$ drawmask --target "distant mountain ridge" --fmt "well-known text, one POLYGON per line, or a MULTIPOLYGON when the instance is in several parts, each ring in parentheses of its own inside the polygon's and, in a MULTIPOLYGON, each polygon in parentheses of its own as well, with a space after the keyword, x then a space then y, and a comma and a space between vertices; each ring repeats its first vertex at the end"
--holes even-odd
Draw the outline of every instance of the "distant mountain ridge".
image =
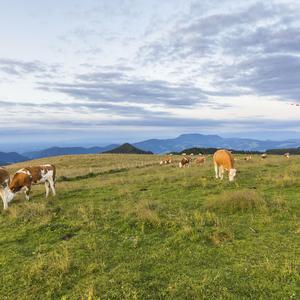
POLYGON ((112 144, 107 146, 101 147, 92 147, 88 148, 82 147, 53 147, 38 151, 27 152, 23 154, 25 156, 31 159, 35 159, 39 158, 55 156, 66 155, 87 154, 92 154, 101 153, 108 150, 112 149, 118 146, 117 144, 112 144))
POLYGON ((29 160, 29 158, 19 154, 15 152, 7 152, 9 153, 4 152, 0 152, 0 166, 2 166, 10 164, 24 161, 29 160))
POLYGON ((150 151, 146 151, 139 149, 136 147, 128 143, 126 143, 122 145, 115 148, 114 149, 103 152, 104 153, 127 154, 154 154, 150 151))
POLYGON ((300 140, 280 141, 262 141, 253 139, 241 138, 223 138, 217 135, 189 134, 183 134, 173 139, 152 139, 132 144, 141 149, 151 151, 154 153, 179 152, 185 149, 194 147, 201 148, 226 148, 238 150, 251 151, 264 151, 268 149, 281 148, 295 148, 300 146, 300 140))

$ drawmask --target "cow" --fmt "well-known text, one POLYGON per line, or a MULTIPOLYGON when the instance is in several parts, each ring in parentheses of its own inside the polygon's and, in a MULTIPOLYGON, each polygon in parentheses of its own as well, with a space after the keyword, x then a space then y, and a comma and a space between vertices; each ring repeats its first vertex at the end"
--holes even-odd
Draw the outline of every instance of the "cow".
POLYGON ((195 160, 196 165, 200 165, 204 163, 205 161, 205 157, 201 156, 199 158, 198 156, 195 160))
POLYGON ((171 164, 172 160, 172 157, 171 156, 167 156, 165 157, 160 161, 160 165, 167 164, 171 164))
POLYGON ((218 178, 223 179, 224 170, 228 171, 229 179, 229 181, 233 181, 236 175, 236 170, 234 167, 234 160, 233 156, 229 151, 225 150, 217 150, 214 154, 213 159, 215 171, 215 176, 218 180, 218 178))
POLYGON ((249 161, 252 160, 252 156, 250 154, 248 157, 247 155, 244 159, 245 161, 249 161))
POLYGON ((288 160, 290 157, 290 153, 285 153, 284 155, 288 160))
POLYGON ((266 159, 267 158, 267 154, 265 153, 264 152, 261 156, 262 159, 266 159))
POLYGON ((181 161, 179 163, 179 167, 181 168, 185 166, 189 166, 190 162, 191 162, 191 158, 189 157, 183 157, 181 161))
POLYGON ((26 200, 29 200, 31 198, 29 196, 32 184, 45 183, 46 197, 48 197, 50 187, 54 197, 56 195, 55 186, 56 166, 49 164, 45 165, 37 166, 32 166, 23 168, 17 171, 14 175, 9 186, 11 191, 15 194, 20 192, 24 192, 26 200))
POLYGON ((9 186, 10 180, 10 176, 8 172, 5 168, 0 167, 0 195, 2 199, 3 203, 3 209, 6 210, 8 209, 8 206, 9 202, 13 199, 13 193, 10 191, 9 186))

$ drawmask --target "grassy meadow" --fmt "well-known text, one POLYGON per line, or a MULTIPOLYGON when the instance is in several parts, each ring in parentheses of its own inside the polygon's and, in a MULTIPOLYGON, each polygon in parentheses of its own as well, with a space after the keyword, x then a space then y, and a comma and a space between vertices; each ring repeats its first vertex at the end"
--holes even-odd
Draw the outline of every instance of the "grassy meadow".
POLYGON ((252 299, 300 299, 300 277, 299 273, 300 253, 300 157, 292 156, 289 160, 281 156, 269 156, 265 161, 254 155, 253 161, 244 161, 242 156, 236 155, 237 178, 232 184, 226 176, 223 182, 215 179, 211 156, 202 166, 192 165, 186 168, 178 168, 179 157, 173 157, 178 161, 169 165, 159 166, 160 156, 152 155, 111 155, 107 154, 55 157, 8 166, 11 173, 21 167, 29 164, 52 163, 57 166, 57 197, 44 198, 44 185, 33 186, 31 199, 28 203, 21 194, 11 204, 7 213, 0 209, 0 299, 252 299))

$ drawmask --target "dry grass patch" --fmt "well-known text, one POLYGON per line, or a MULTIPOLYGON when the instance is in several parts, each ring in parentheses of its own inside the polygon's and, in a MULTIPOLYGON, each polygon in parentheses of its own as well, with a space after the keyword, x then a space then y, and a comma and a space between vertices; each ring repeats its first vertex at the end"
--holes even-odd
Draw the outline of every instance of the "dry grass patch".
POLYGON ((285 173, 281 175, 279 175, 276 177, 272 178, 272 182, 278 187, 283 187, 281 188, 287 187, 291 187, 295 185, 297 181, 297 180, 294 174, 289 173, 285 173))
POLYGON ((12 205, 10 208, 9 206, 8 214, 9 218, 14 221, 19 221, 23 223, 31 222, 32 221, 37 222, 40 224, 45 224, 51 221, 52 217, 50 209, 46 208, 46 203, 42 202, 42 203, 24 202, 21 206, 20 204, 16 205, 12 205))
POLYGON ((250 189, 241 189, 243 190, 228 191, 224 192, 212 199, 205 203, 205 208, 209 210, 213 210, 232 213, 238 212, 253 211, 267 211, 267 202, 265 198, 262 194, 250 189))
POLYGON ((123 213, 128 217, 133 217, 137 222, 142 224, 142 228, 144 225, 148 225, 156 227, 161 225, 161 220, 158 213, 158 206, 156 202, 149 200, 142 200, 135 204, 130 203, 126 203, 126 204, 122 206, 121 211, 123 213))
POLYGON ((161 223, 160 216, 159 218, 158 211, 158 207, 156 203, 148 200, 149 201, 143 201, 138 203, 135 208, 135 214, 138 220, 150 224, 154 226, 159 226, 161 223))

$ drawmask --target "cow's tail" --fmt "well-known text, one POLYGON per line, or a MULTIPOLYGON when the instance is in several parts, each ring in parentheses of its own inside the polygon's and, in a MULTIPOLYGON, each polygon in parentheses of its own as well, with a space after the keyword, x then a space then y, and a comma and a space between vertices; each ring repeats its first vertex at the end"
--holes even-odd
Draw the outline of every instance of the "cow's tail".
POLYGON ((53 171, 53 183, 55 187, 56 179, 56 166, 52 165, 53 171))

